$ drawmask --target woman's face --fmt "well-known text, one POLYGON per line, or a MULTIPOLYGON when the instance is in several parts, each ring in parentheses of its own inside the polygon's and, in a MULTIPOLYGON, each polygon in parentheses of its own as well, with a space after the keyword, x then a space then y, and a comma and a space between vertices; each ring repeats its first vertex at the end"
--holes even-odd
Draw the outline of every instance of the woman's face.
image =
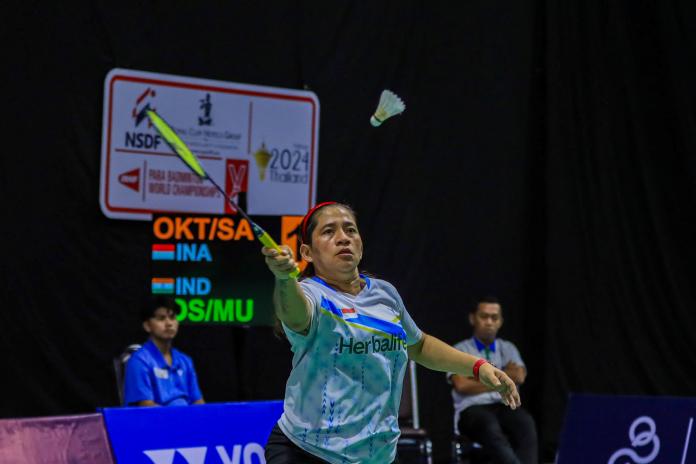
POLYGON ((351 212, 340 206, 326 206, 315 213, 317 224, 312 233, 312 240, 311 245, 303 245, 301 250, 305 260, 313 263, 318 275, 349 274, 355 274, 363 254, 363 245, 354 216, 351 212))

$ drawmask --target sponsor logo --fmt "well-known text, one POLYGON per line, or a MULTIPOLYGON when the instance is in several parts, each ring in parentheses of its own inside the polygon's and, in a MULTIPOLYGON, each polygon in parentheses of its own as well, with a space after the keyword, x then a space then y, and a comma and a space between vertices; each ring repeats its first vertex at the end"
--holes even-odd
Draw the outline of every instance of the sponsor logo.
MULTIPOLYGON (((165 449, 147 450, 143 451, 153 464, 174 464, 175 458, 179 457, 183 458, 183 462, 189 464, 202 464, 223 462, 221 464, 265 464, 264 450, 262 446, 257 443, 251 442, 244 445, 239 444, 232 446, 232 454, 230 455, 224 446, 215 446, 213 451, 209 452, 208 446, 165 449), (205 458, 217 455, 215 459, 207 459, 205 458)), ((177 458, 176 463, 182 462, 177 458)))
POLYGON ((162 139, 160 135, 153 135, 149 133, 135 132, 125 132, 125 146, 128 147, 140 149, 144 148, 149 149, 157 149, 162 142, 162 139))
MULTIPOLYGON (((160 135, 148 132, 130 131, 126 131, 124 141, 125 147, 140 149, 157 149, 159 145, 163 143, 160 135)), ((135 104, 132 110, 131 115, 134 121, 134 127, 138 128, 144 120, 147 120, 147 129, 152 128, 152 123, 147 116, 147 111, 155 108, 151 104, 151 100, 156 94, 154 90, 148 87, 136 100, 135 104)))
POLYGON ((200 100, 200 104, 199 108, 202 111, 203 115, 198 117, 198 126, 212 126, 212 117, 210 116, 212 108, 212 103, 210 93, 207 93, 205 98, 200 100))
POLYGON ((373 336, 369 339, 365 341, 355 341, 353 337, 346 339, 342 337, 339 340, 336 347, 339 354, 343 354, 344 350, 348 354, 362 354, 379 353, 399 351, 406 347, 406 341, 392 335, 388 338, 373 336))
MULTIPOLYGON (((249 163, 247 160, 227 159, 226 162, 226 170, 225 191, 235 204, 239 204, 240 200, 240 193, 245 193, 248 189, 248 181, 249 163)), ((229 214, 236 214, 237 210, 229 202, 225 202, 225 211, 229 214)), ((245 208, 242 203, 242 208, 245 208)))
MULTIPOLYGON (((660 449, 660 440, 656 433, 656 425, 654 420, 648 416, 641 416, 634 420, 629 429, 628 435, 631 444, 631 448, 622 448, 613 453, 606 464, 618 464, 620 458, 626 458, 630 459, 631 463, 640 464, 647 464, 652 463, 659 453, 660 449), (639 448, 641 452, 639 455, 633 448, 639 448)), ((621 459, 621 463, 628 462, 624 459, 621 459)))
POLYGON ((148 127, 152 127, 152 123, 147 116, 147 110, 152 109, 150 105, 150 100, 156 96, 156 92, 152 88, 148 87, 136 100, 135 105, 132 110, 132 118, 134 119, 135 127, 138 127, 143 120, 147 119, 148 123, 148 127))
POLYGON ((272 154, 268 150, 264 142, 263 141, 261 147, 254 152, 253 155, 258 170, 259 176, 260 181, 264 181, 266 177, 266 173, 269 163, 272 158, 272 154))
POLYGON ((140 168, 137 168, 123 173, 118 176, 118 180, 121 184, 130 189, 136 192, 140 192, 140 168))

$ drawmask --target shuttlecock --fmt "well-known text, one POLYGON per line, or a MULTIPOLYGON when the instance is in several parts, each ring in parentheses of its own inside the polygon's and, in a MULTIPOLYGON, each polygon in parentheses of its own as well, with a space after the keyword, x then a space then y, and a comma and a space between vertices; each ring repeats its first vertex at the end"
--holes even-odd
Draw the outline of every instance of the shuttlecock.
POLYGON ((253 155, 259 170, 259 176, 262 182, 265 178, 266 170, 270 160, 272 156, 266 147, 264 142, 262 145, 253 155))
POLYGON ((383 90, 381 94, 378 106, 375 112, 370 118, 370 122, 374 127, 378 127, 387 119, 403 112, 406 107, 403 101, 395 94, 389 90, 383 90))

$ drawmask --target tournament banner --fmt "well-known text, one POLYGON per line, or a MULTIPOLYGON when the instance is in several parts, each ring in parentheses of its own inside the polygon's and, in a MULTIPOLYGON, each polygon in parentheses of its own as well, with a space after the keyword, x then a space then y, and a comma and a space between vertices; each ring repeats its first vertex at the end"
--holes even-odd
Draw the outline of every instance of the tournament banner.
POLYGON ((557 460, 557 464, 580 464, 595 463, 618 464, 683 464, 696 462, 696 440, 694 426, 696 415, 696 398, 580 395, 571 395, 561 436, 557 460))
POLYGON ((303 215, 315 202, 318 158, 319 100, 313 92, 236 83, 115 68, 107 74, 104 84, 100 194, 101 209, 108 218, 150 220, 153 213, 230 214, 237 213, 210 182, 199 178, 178 158, 152 125, 146 111, 153 110, 167 122, 197 156, 206 172, 251 216, 303 215))
POLYGON ((282 413, 283 401, 264 401, 262 402, 228 403, 152 408, 106 408, 102 410, 116 462, 132 464, 265 464, 264 447, 272 429, 282 413))

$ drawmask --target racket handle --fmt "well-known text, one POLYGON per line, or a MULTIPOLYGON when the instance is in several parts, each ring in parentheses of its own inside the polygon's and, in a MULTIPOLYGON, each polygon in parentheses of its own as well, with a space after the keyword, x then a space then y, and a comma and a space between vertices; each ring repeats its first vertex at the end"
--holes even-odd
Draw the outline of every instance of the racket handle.
MULTIPOLYGON (((257 237, 259 240, 265 247, 274 249, 279 252, 283 251, 279 246, 267 232, 263 230, 263 233, 257 237)), ((289 274, 291 278, 295 278, 295 279, 299 276, 300 272, 299 268, 295 266, 295 269, 289 274)))

